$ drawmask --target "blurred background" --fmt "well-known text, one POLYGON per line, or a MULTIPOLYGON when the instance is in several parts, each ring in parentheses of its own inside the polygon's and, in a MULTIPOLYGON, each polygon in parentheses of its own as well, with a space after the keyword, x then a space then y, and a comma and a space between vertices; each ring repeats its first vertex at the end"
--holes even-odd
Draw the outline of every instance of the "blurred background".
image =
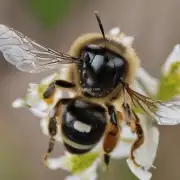
MULTIPOLYGON (((180 0, 150 0, 152 1, 144 0, 84 0, 0 0, 0 24, 5 24, 16 29, 42 44, 66 53, 69 47, 75 38, 83 33, 90 32, 100 32, 94 16, 94 10, 98 10, 100 14, 105 29, 108 30, 115 26, 120 26, 122 31, 129 35, 135 36, 135 40, 134 47, 137 51, 141 59, 142 66, 150 73, 157 77, 160 75, 160 68, 163 63, 175 44, 180 43, 180 27, 179 14, 180 0)), ((48 142, 48 138, 42 135, 39 124, 39 120, 32 115, 27 109, 15 109, 11 108, 11 102, 18 97, 23 97, 29 82, 37 82, 48 73, 33 75, 25 74, 18 71, 4 60, 2 55, 0 55, 0 150, 0 180, 14 180, 19 179, 30 180, 50 180, 48 179, 58 180, 63 179, 67 174, 61 170, 53 171, 45 168, 42 162, 42 157, 47 149, 48 142)), ((180 159, 180 143, 179 139, 180 135, 180 126, 168 127, 164 127, 160 126, 160 143, 155 164, 157 169, 153 171, 153 180, 167 179, 180 180, 180 175, 179 167, 180 159)), ((115 160, 113 164, 115 168, 110 170, 109 174, 106 174, 106 179, 111 179, 115 180, 124 179, 136 179, 129 172, 125 162, 115 160)), ((63 147, 56 147, 56 154, 63 154, 63 147)), ((105 177, 100 178, 105 180, 105 177)))

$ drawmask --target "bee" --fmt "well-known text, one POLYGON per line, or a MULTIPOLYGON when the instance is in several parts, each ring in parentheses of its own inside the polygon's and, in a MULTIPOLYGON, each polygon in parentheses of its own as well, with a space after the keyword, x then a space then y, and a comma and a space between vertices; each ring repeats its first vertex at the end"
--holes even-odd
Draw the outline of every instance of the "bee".
MULTIPOLYGON (((140 63, 140 61, 134 49, 118 41, 110 35, 106 35, 100 18, 97 12, 94 12, 101 31, 101 33, 91 33, 85 34, 77 38, 72 44, 68 53, 62 53, 43 46, 14 29, 8 27, 4 25, 0 25, 0 50, 3 54, 6 60, 20 70, 29 73, 38 73, 42 71, 68 67, 68 72, 66 80, 58 79, 51 83, 44 93, 44 100, 49 103, 53 98, 56 88, 61 88, 66 90, 75 92, 76 96, 72 98, 65 98, 59 99, 52 110, 49 115, 49 132, 50 136, 49 147, 44 159, 46 163, 54 147, 55 141, 55 136, 58 131, 57 126, 60 125, 65 148, 71 153, 76 154, 83 154, 89 152, 103 137, 104 161, 107 166, 110 160, 110 154, 114 149, 118 143, 121 132, 121 122, 125 121, 132 131, 137 134, 137 140, 133 143, 130 156, 134 163, 139 166, 134 157, 134 151, 140 147, 144 141, 144 135, 139 118, 133 109, 134 105, 140 107, 150 118, 158 121, 165 120, 172 122, 178 118, 180 114, 179 107, 172 103, 165 103, 157 101, 138 93, 131 88, 132 83, 134 79, 135 73, 140 63), (170 117, 171 112, 176 113, 176 117, 170 117), (124 110, 121 113, 120 109, 124 110)), ((121 36, 117 34, 117 39, 121 36)))

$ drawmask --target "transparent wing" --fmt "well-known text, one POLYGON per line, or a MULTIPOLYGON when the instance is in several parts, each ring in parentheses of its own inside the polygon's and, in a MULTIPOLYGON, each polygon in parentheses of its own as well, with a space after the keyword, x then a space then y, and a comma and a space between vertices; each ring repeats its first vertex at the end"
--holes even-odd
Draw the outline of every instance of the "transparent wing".
POLYGON ((63 53, 57 52, 49 48, 44 47, 37 43, 21 33, 15 30, 4 25, 0 24, 0 50, 3 54, 6 60, 10 63, 17 67, 18 69, 22 71, 31 73, 35 73, 50 69, 55 69, 61 67, 59 65, 63 64, 78 63, 81 61, 77 58, 75 58, 63 53))
POLYGON ((139 93, 131 89, 127 86, 126 89, 127 92, 131 98, 132 101, 134 105, 140 107, 145 113, 158 122, 158 124, 167 125, 172 125, 179 124, 180 122, 180 105, 176 102, 162 103, 164 102, 154 100, 139 93))

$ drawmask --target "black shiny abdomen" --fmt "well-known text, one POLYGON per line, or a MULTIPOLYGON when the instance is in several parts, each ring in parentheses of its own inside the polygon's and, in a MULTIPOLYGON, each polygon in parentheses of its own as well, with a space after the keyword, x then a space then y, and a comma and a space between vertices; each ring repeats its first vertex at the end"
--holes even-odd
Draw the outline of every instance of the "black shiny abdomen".
POLYGON ((82 53, 83 64, 78 65, 78 68, 80 76, 80 83, 83 90, 84 95, 91 97, 103 97, 107 95, 120 83, 120 79, 124 79, 127 73, 127 63, 125 59, 121 56, 113 52, 108 49, 94 45, 90 45, 86 47, 82 53))
POLYGON ((83 100, 79 100, 75 99, 77 100, 72 100, 72 102, 67 105, 63 110, 62 116, 61 131, 64 137, 69 141, 64 142, 66 149, 72 153, 79 154, 84 153, 88 151, 93 148, 96 144, 102 137, 104 133, 107 121, 106 123, 106 116, 105 109, 99 105, 91 103, 89 103, 83 100), (88 127, 91 127, 89 132, 81 132, 75 128, 75 123, 77 123, 77 121, 82 123, 88 125, 88 127), (82 149, 77 147, 68 142, 72 142, 73 142, 83 147, 82 149), (83 150, 84 146, 89 148, 85 149, 84 148, 83 150))

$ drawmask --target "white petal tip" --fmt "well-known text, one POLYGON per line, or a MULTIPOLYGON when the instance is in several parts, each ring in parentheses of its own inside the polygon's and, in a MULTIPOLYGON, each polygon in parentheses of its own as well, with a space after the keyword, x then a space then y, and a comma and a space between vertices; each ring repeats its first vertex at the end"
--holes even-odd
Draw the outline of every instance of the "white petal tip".
POLYGON ((60 156, 62 157, 52 158, 48 159, 47 164, 46 164, 48 168, 52 169, 53 170, 62 169, 68 171, 70 170, 67 166, 66 164, 68 160, 69 159, 65 156, 60 156))
POLYGON ((132 36, 126 36, 121 40, 123 44, 127 46, 132 47, 132 45, 134 41, 134 37, 132 36))
POLYGON ((29 83, 29 87, 32 89, 36 88, 38 85, 39 84, 33 83, 29 83))
POLYGON ((115 27, 109 31, 109 34, 114 35, 118 35, 120 32, 120 28, 119 27, 115 27))
POLYGON ((17 99, 12 103, 12 107, 15 108, 20 108, 25 106, 25 101, 22 99, 17 99))
POLYGON ((150 180, 152 176, 152 174, 148 171, 147 171, 144 169, 140 167, 138 167, 131 161, 133 160, 127 159, 126 161, 132 173, 141 180, 150 180))
POLYGON ((180 50, 180 44, 178 44, 174 46, 174 51, 179 52, 180 50))

